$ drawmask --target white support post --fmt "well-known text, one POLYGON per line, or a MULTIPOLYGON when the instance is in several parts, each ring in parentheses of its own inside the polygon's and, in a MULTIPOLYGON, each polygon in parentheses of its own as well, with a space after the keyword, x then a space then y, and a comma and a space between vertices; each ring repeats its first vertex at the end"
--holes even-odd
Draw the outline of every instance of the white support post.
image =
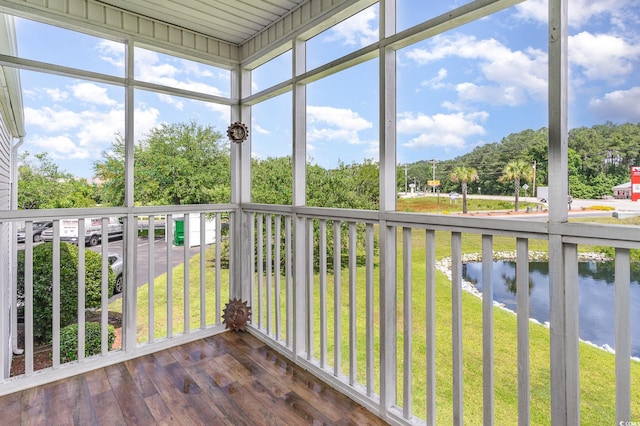
MULTIPOLYGON (((250 94, 251 80, 251 71, 240 66, 231 71, 231 96, 236 102, 231 108, 230 119, 231 123, 238 121, 249 127, 249 136, 243 143, 231 143, 231 202, 239 204, 251 202, 251 143, 252 139, 251 118, 251 107, 242 105, 242 99, 250 94)), ((254 255, 250 251, 249 241, 252 237, 249 233, 251 229, 250 222, 252 214, 245 214, 243 210, 239 209, 238 213, 233 215, 231 234, 233 236, 230 263, 234 265, 229 298, 237 298, 244 301, 249 299, 252 278, 250 274, 250 266, 254 255)))
MULTIPOLYGON (((397 246, 396 227, 388 226, 386 221, 380 221, 380 234, 380 381, 380 401, 379 414, 382 418, 386 418, 391 407, 396 404, 397 333, 396 328, 397 309, 396 268, 396 250, 397 246)), ((396 206, 396 52, 392 48, 382 47, 379 53, 379 102, 380 110, 379 135, 380 181, 380 211, 395 211, 396 206)), ((386 38, 396 33, 396 14, 395 1, 380 1, 380 38, 386 38)))
MULTIPOLYGON (((133 87, 134 75, 134 42, 129 40, 126 46, 126 75, 127 84, 125 92, 125 207, 131 210, 134 206, 134 133, 135 112, 134 96, 135 92, 133 87)), ((131 354, 136 348, 137 320, 137 288, 133 285, 126 285, 123 290, 123 350, 131 354)), ((123 277, 130 282, 134 282, 136 275, 137 219, 132 214, 128 214, 125 223, 123 253, 125 273, 123 277)))
MULTIPOLYGON (((551 411, 552 423, 560 425, 579 424, 579 388, 573 371, 578 368, 573 339, 573 315, 566 310, 578 301, 570 299, 577 296, 577 292, 572 292, 573 280, 578 278, 572 272, 573 265, 566 262, 578 262, 569 254, 574 252, 575 248, 567 247, 567 253, 560 234, 549 234, 550 331, 551 335, 550 347, 551 371, 551 411)), ((549 189, 549 224, 568 222, 568 137, 567 124, 568 50, 567 20, 568 0, 549 0, 549 81, 548 85, 549 123, 549 138, 548 151, 549 181, 554 183, 549 189)))
MULTIPOLYGON (((302 40, 294 40, 292 71, 294 82, 292 107, 293 123, 293 207, 306 205, 306 84, 296 82, 297 77, 306 71, 306 42, 302 40)), ((293 346, 294 356, 302 356, 306 350, 308 337, 306 333, 309 316, 306 309, 307 259, 302 254, 308 252, 305 240, 307 233, 307 226, 305 218, 294 215, 294 231, 293 252, 299 254, 294 257, 293 298, 293 322, 294 326, 293 335, 293 346)))

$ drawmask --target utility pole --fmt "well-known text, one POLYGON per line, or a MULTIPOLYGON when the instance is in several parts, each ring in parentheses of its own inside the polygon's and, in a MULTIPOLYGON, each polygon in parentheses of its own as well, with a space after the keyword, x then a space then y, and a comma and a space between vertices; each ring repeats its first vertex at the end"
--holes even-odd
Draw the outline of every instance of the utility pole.
MULTIPOLYGON (((434 159, 433 159, 430 161, 432 165, 432 180, 435 181, 435 170, 437 161, 434 159)), ((432 185, 432 193, 435 193, 435 185, 432 185)))
POLYGON ((405 178, 405 195, 408 191, 407 175, 408 169, 406 162, 404 166, 405 178))

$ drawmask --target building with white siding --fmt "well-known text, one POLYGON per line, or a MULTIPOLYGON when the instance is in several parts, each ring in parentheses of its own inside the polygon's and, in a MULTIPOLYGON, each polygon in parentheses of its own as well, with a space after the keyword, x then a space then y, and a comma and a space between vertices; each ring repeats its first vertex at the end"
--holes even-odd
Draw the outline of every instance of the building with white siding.
MULTIPOLYGON (((17 148, 25 135, 22 96, 19 73, 16 69, 0 65, 0 210, 11 210, 16 208, 17 194, 17 177, 16 156, 17 148)), ((4 316, 10 314, 12 274, 14 261, 12 254, 16 251, 11 249, 15 244, 15 234, 12 230, 13 224, 9 222, 0 223, 0 272, 0 286, 2 293, 1 299, 3 307, 0 311, 4 316)), ((0 54, 16 54, 17 48, 13 20, 12 16, 0 14, 0 54)), ((5 325, 1 331, 2 341, 2 356, 6 361, 11 359, 11 353, 10 322, 4 322, 5 325)), ((10 362, 4 362, 6 371, 10 366, 10 362)))

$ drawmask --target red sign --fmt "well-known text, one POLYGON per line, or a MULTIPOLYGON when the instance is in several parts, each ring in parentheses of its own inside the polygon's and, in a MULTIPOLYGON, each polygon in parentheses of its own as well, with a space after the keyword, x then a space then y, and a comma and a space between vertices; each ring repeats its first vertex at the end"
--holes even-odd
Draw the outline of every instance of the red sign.
POLYGON ((631 184, 631 200, 636 201, 640 199, 640 166, 631 166, 630 170, 631 184))

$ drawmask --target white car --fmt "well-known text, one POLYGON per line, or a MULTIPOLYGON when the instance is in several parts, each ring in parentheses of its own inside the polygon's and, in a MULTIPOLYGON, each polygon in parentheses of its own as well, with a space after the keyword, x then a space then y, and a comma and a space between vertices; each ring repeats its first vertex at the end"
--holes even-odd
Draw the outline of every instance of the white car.
POLYGON ((122 293, 123 289, 123 267, 124 265, 122 257, 118 254, 114 253, 110 253, 108 256, 108 262, 112 270, 116 276, 116 280, 114 290, 114 294, 122 293))

